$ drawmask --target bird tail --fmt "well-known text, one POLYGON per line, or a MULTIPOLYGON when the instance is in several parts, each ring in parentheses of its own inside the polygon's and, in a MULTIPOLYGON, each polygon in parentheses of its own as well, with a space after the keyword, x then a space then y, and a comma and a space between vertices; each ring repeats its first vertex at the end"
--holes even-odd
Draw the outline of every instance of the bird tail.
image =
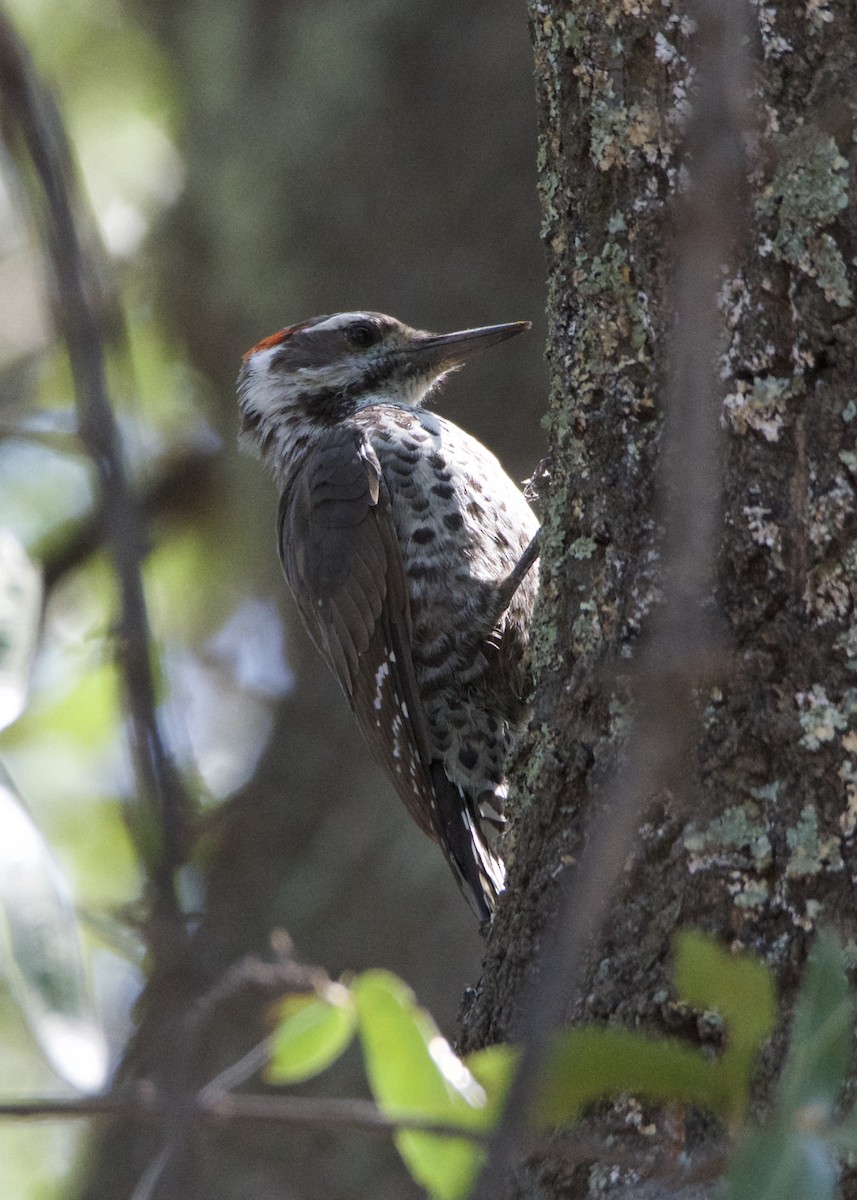
POLYGON ((438 839, 451 866, 461 889, 481 923, 489 920, 496 906, 500 894, 505 888, 505 867, 503 861, 490 847, 480 826, 474 803, 462 790, 448 779, 441 763, 436 760, 431 766, 431 776, 434 787, 440 827, 438 839))

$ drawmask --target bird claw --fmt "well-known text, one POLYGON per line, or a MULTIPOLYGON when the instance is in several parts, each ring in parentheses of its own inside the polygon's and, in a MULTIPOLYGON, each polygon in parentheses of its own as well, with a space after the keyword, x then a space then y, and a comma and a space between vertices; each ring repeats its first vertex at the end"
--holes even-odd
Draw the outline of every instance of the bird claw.
POLYGON ((552 455, 547 455, 541 459, 530 477, 522 482, 524 495, 528 502, 538 506, 544 503, 546 499, 547 488, 551 480, 551 470, 553 463, 552 455))

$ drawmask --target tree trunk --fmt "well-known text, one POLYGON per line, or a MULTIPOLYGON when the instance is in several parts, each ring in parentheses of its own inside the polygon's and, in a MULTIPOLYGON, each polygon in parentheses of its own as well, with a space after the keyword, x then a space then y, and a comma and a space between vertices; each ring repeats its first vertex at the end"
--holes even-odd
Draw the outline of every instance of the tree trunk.
MULTIPOLYGON (((568 1001, 568 1019, 706 1037, 671 1001, 671 942, 676 927, 698 927, 763 958, 775 970, 786 1014, 816 928, 834 926, 851 946, 857 930, 853 885, 857 864, 857 637, 852 626, 857 576, 855 497, 857 325, 853 297, 857 224, 848 188, 855 161, 853 86, 857 64, 857 29, 849 3, 752 5, 754 133, 748 137, 749 248, 722 286, 723 508, 715 601, 726 633, 728 659, 723 680, 698 694, 699 736, 691 788, 652 795, 609 920, 591 950, 583 983, 568 1001)), ((540 129, 540 187, 549 273, 550 446, 553 471, 545 506, 541 601, 536 620, 536 711, 518 772, 520 804, 510 894, 492 929, 482 987, 463 1018, 466 1047, 512 1036, 520 1029, 521 997, 567 872, 574 871, 603 781, 612 774, 629 718, 627 678, 640 633, 660 597, 660 542, 655 486, 670 328, 671 201, 682 178, 682 128, 693 93, 695 29, 688 3, 531 1, 540 129)), ((524 1187, 527 1195, 584 1196, 592 1185, 587 1171, 550 1173, 524 1187)), ((758 1092, 763 1099, 779 1061, 772 1051, 763 1063, 758 1092)))

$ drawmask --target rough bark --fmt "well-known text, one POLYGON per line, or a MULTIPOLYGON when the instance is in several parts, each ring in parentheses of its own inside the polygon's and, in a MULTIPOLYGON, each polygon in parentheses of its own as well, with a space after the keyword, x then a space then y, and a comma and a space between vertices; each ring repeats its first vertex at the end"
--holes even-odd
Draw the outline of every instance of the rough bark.
MULTIPOLYGON (((671 1002, 670 949, 676 927, 699 927, 762 957, 775 969, 786 1012, 816 927, 833 926, 854 947, 857 802, 857 639, 853 628, 857 562, 854 435, 857 334, 853 297, 857 225, 848 190, 857 155, 853 138, 857 30, 849 3, 751 5, 755 127, 749 138, 749 251, 723 281, 721 376, 726 447, 722 467, 723 515, 715 602, 726 630, 728 661, 722 682, 698 694, 699 740, 687 763, 694 782, 683 791, 653 795, 609 923, 591 950, 583 984, 567 1005, 570 1020, 620 1023, 705 1039, 712 1035, 671 1002)), ((536 621, 537 704, 529 743, 522 755, 512 892, 492 930, 483 984, 463 1017, 466 1046, 509 1037, 519 1030, 521 997, 564 877, 579 859, 595 798, 617 762, 629 714, 627 675, 649 615, 659 602, 661 543, 655 494, 670 327, 671 202, 682 182, 682 128, 693 93, 694 24, 690 5, 639 0, 534 2, 530 3, 540 124, 540 187, 549 275, 550 448, 554 462, 545 515, 541 602, 536 621)), ((584 1196, 599 1174, 552 1171, 521 1185, 527 1195, 584 1196)), ((760 1099, 778 1068, 773 1049, 761 1067, 760 1099)))

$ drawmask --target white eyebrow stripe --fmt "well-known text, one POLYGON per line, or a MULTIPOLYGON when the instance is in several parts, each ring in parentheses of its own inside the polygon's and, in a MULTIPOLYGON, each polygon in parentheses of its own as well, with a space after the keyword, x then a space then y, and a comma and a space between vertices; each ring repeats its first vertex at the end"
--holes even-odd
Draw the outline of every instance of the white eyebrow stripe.
POLYGON ((280 345, 278 344, 273 346, 258 350, 250 354, 246 361, 247 366, 253 374, 266 375, 270 366, 272 359, 280 349, 280 345))
POLYGON ((339 313, 318 324, 311 327, 311 332, 340 329, 350 324, 355 321, 372 319, 370 313, 357 311, 359 312, 339 313))

